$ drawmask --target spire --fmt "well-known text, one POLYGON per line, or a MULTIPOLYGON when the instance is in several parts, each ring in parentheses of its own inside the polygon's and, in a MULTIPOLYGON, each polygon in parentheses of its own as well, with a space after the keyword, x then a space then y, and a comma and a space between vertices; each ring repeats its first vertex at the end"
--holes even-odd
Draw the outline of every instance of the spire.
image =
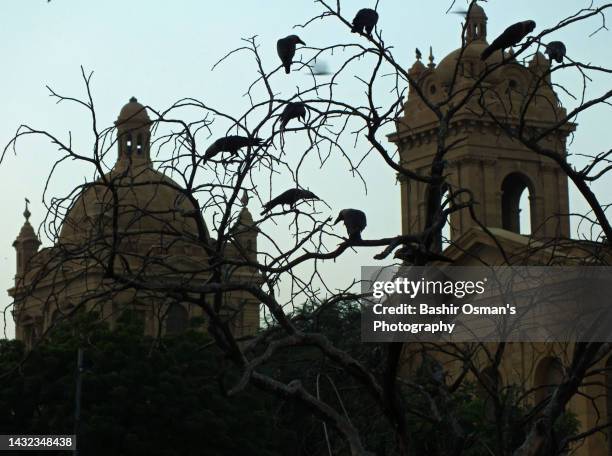
POLYGON ((13 247, 16 249, 17 255, 17 275, 21 276, 25 273, 28 261, 36 254, 41 243, 40 242, 32 226, 29 221, 31 214, 29 210, 29 200, 25 197, 25 209, 23 214, 25 221, 17 237, 13 243, 13 247))
POLYGON ((150 164, 150 127, 151 121, 147 113, 146 107, 139 103, 136 97, 132 96, 127 104, 123 106, 115 123, 117 129, 118 157, 115 169, 124 170, 131 165, 136 166, 150 164))
POLYGON ((246 208, 248 204, 249 200, 249 198, 248 194, 246 190, 244 190, 243 195, 241 198, 241 202, 242 202, 244 208, 246 208))
POLYGON ((487 35, 487 17, 483 8, 475 2, 471 6, 467 17, 466 36, 466 40, 468 44, 474 41, 486 41, 487 35))
POLYGON ((432 45, 431 47, 430 45, 429 60, 428 68, 432 69, 435 68, 434 58, 433 54, 432 45))
POLYGON ((28 206, 30 202, 28 198, 25 198, 25 209, 23 214, 27 222, 29 223, 29 218, 31 215, 28 206))

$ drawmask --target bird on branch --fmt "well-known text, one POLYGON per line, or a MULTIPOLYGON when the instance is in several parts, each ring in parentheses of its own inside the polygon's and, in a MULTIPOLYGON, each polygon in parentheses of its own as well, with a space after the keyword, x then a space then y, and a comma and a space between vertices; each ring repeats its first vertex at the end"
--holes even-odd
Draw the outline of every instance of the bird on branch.
POLYGON ((519 22, 510 26, 487 47, 483 52, 481 56, 481 60, 485 60, 496 51, 501 49, 502 53, 504 49, 514 46, 524 39, 527 35, 535 29, 536 25, 535 21, 529 20, 525 21, 519 22))
POLYGON ((566 54, 566 48, 563 42, 559 41, 554 41, 549 43, 546 47, 545 53, 549 56, 550 60, 553 60, 560 64, 563 63, 563 60, 566 54))
POLYGON ((235 135, 230 135, 232 136, 223 137, 216 140, 206 151, 204 157, 205 161, 213 157, 222 152, 228 152, 234 155, 237 153, 239 149, 246 147, 256 147, 260 146, 263 140, 261 138, 253 137, 247 137, 235 135))
POLYGON ((338 216, 334 223, 334 226, 341 221, 343 221, 350 241, 357 241, 361 240, 361 233, 365 228, 367 224, 367 219, 365 213, 357 209, 344 209, 340 211, 338 216))
POLYGON ((365 8, 358 11, 354 19, 353 18, 351 33, 366 33, 367 35, 371 35, 373 30, 377 23, 379 18, 378 13, 374 10, 369 8, 365 8))
POLYGON ((288 102, 280 116, 280 120, 281 122, 280 127, 281 131, 285 130, 287 123, 291 120, 297 118, 304 121, 306 116, 306 105, 302 102, 288 102))
POLYGON ((318 200, 319 198, 313 193, 307 190, 295 188, 286 191, 274 198, 264 205, 264 210, 260 213, 263 215, 271 210, 275 207, 279 205, 283 206, 287 205, 291 207, 295 206, 296 203, 301 200, 318 200))
POLYGON ((291 65, 293 61, 293 58, 295 55, 297 43, 298 44, 306 45, 297 35, 290 35, 277 41, 277 53, 281 60, 287 74, 289 74, 291 65))

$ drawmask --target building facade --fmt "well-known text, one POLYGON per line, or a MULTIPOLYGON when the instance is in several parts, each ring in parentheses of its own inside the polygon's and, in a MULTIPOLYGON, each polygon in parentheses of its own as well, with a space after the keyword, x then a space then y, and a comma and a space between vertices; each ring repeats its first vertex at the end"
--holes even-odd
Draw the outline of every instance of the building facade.
MULTIPOLYGON (((124 312, 130 311, 143 321, 146 334, 153 336, 180 332, 199 319, 203 329, 206 316, 200 306, 180 299, 181 284, 204 284, 209 277, 209 253, 214 241, 210 237, 206 226, 193 215, 200 209, 175 181, 154 168, 151 158, 151 121, 143 105, 133 98, 122 108, 116 123, 117 160, 112 170, 96 181, 82 187, 82 191, 71 203, 65 215, 57 215, 62 223, 55 245, 40 249, 41 244, 29 220, 31 214, 26 206, 25 222, 13 245, 16 249, 17 269, 14 286, 8 291, 13 300, 13 315, 16 326, 16 338, 31 346, 60 319, 71 318, 76 312, 96 312, 97 317, 113 326, 124 312), (129 281, 120 282, 108 276, 109 262, 124 276, 147 281, 170 282, 180 292, 172 294, 130 286, 129 281)), ((236 259, 256 259, 258 230, 247 207, 248 199, 245 194, 242 208, 231 231, 232 242, 223 249, 224 256, 236 259)), ((223 306, 234 331, 239 335, 253 334, 259 328, 259 304, 243 291, 224 294, 223 306)), ((240 268, 232 271, 232 279, 257 284, 261 282, 259 274, 250 268, 240 268)))
MULTIPOLYGON (((437 151, 439 121, 422 97, 436 104, 450 96, 452 102, 441 109, 453 109, 453 104, 460 106, 447 128, 446 142, 453 145, 444 157, 446 164, 445 174, 451 189, 469 188, 474 200, 474 217, 466 209, 451 214, 448 228, 450 242, 443 252, 457 266, 498 265, 507 264, 523 265, 564 264, 571 257, 574 264, 585 256, 585 250, 570 238, 568 179, 554 160, 537 154, 507 135, 500 124, 516 129, 523 128, 535 133, 553 129, 539 144, 559 154, 566 154, 567 139, 577 126, 570 123, 558 124, 566 115, 547 73, 552 63, 539 51, 525 62, 516 61, 512 52, 496 52, 483 62, 480 55, 487 46, 487 16, 481 6, 474 4, 467 19, 463 44, 436 64, 430 51, 429 65, 424 64, 419 53, 409 73, 420 89, 410 88, 396 131, 389 139, 398 146, 400 162, 408 168, 424 175, 430 174, 433 159, 437 151), (524 191, 529 195, 527 207, 520 208, 524 191), (507 63, 492 72, 490 66, 501 63, 503 58, 507 63), (521 226, 530 225, 530 232, 521 232, 521 226), (501 256, 500 245, 506 254, 501 256)), ((559 384, 573 355, 569 344, 534 344, 510 343, 499 371, 492 372, 486 360, 482 360, 481 373, 499 388, 512 383, 533 391, 526 399, 526 404, 534 405, 545 399, 549 390, 546 385, 559 384)), ((611 383, 608 375, 603 373, 593 377, 570 404, 570 409, 579 420, 582 431, 606 424, 612 416, 612 407, 608 392, 611 383)), ((403 234, 419 233, 424 227, 427 184, 400 178, 402 222, 403 234)), ((594 433, 572 454, 602 456, 612 454, 612 446, 607 431, 594 433)), ((609 357, 601 362, 600 368, 612 365, 609 357)), ((586 251, 599 248, 596 243, 589 243, 586 251)))

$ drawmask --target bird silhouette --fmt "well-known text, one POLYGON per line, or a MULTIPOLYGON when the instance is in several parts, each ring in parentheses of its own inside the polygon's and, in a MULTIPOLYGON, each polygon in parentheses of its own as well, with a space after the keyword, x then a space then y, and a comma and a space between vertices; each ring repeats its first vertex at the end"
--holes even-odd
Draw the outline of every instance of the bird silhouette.
POLYGON ((365 213, 357 209, 344 209, 340 211, 338 216, 334 223, 334 226, 341 221, 343 221, 350 241, 355 241, 361 240, 361 233, 365 228, 367 224, 367 219, 365 213))
POLYGON ((290 35, 277 41, 277 53, 281 60, 287 74, 290 74, 290 69, 296 50, 297 43, 298 44, 306 45, 297 35, 290 35))
POLYGON ((509 47, 511 47, 517 44, 531 32, 535 29, 536 23, 530 19, 526 21, 519 22, 510 26, 487 47, 483 52, 481 56, 481 60, 485 60, 497 50, 503 50, 509 47))
POLYGON ((559 64, 563 63, 563 60, 566 54, 566 48, 563 42, 559 41, 554 41, 549 43, 546 47, 545 55, 546 53, 551 60, 555 60, 559 64))
POLYGON ((288 122, 293 119, 298 118, 304 121, 306 114, 306 105, 302 102, 288 102, 280 116, 281 125, 279 129, 284 130, 288 122))
POLYGON ((285 205, 294 206, 298 201, 302 200, 313 199, 318 200, 319 198, 313 193, 307 190, 295 188, 286 191, 274 198, 264 205, 264 210, 260 213, 263 215, 271 210, 278 205, 285 206, 285 205))
POLYGON ((351 33, 364 33, 364 29, 369 36, 370 35, 378 21, 379 16, 375 10, 369 8, 365 8, 358 11, 354 19, 353 18, 351 33))
POLYGON ((204 157, 207 160, 222 152, 229 152, 235 155, 239 149, 250 146, 251 147, 255 147, 260 146, 263 140, 261 138, 253 137, 247 137, 235 135, 223 137, 216 140, 206 151, 204 157))

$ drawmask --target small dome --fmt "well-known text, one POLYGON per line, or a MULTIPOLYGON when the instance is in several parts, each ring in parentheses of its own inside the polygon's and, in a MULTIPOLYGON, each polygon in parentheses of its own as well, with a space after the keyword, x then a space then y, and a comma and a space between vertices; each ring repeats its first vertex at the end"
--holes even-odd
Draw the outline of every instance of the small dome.
POLYGON ((144 106, 138 102, 136 98, 132 97, 127 104, 124 105, 119 114, 116 124, 123 123, 138 121, 141 123, 149 123, 150 119, 144 106))
POLYGON ((417 76, 427 69, 426 68, 424 64, 423 64, 421 60, 416 60, 415 62, 409 70, 409 74, 412 76, 417 76))
POLYGON ((26 221, 22 227, 17 238, 20 241, 28 239, 37 239, 37 237, 33 228, 31 224, 27 221, 26 221))
POLYGON ((481 18, 488 19, 484 10, 480 5, 476 4, 474 4, 471 9, 470 12, 470 19, 474 19, 478 18, 479 19, 483 19, 481 18))

